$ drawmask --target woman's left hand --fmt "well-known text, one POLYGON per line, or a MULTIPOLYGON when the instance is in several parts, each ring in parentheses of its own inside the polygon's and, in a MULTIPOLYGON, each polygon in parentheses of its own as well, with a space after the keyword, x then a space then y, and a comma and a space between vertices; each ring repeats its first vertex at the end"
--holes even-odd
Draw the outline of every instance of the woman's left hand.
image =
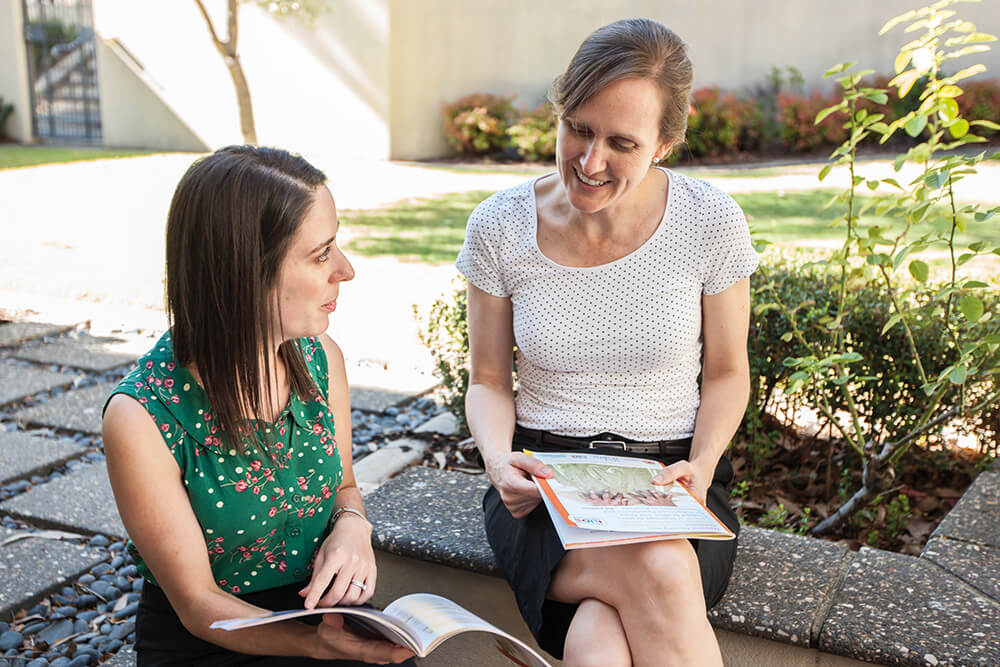
POLYGON ((359 605, 371 598, 375 590, 377 569, 371 542, 371 524, 349 513, 344 513, 336 522, 332 531, 318 549, 313 567, 313 573, 308 585, 298 593, 305 598, 304 608, 327 607, 339 605, 359 605))
POLYGON ((709 468, 687 460, 681 460, 668 466, 657 474, 651 482, 655 485, 665 485, 677 481, 682 482, 692 494, 704 504, 706 501, 707 491, 712 482, 715 466, 709 468))

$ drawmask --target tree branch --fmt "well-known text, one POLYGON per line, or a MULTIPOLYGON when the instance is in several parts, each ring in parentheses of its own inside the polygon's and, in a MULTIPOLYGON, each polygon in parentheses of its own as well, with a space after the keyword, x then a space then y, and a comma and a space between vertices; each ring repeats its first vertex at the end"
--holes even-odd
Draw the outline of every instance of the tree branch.
POLYGON ((218 37, 211 19, 207 12, 202 0, 194 0, 195 3, 200 11, 209 31, 213 43, 222 55, 228 55, 224 49, 225 45, 218 37))

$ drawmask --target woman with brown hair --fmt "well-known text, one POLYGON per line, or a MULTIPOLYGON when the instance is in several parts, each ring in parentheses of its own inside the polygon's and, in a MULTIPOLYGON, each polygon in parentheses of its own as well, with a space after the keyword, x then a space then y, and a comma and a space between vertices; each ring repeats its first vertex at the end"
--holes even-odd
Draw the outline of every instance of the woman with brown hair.
POLYGON ((376 570, 369 525, 353 475, 349 396, 342 351, 325 333, 342 283, 353 279, 354 269, 335 243, 340 222, 324 175, 302 158, 278 149, 241 146, 222 149, 193 163, 176 188, 167 220, 167 307, 173 325, 113 392, 105 408, 103 432, 109 475, 122 519, 131 538, 128 547, 145 579, 137 619, 138 665, 352 665, 403 661, 413 654, 386 641, 366 639, 344 629, 341 615, 325 615, 317 626, 288 621, 232 632, 208 629, 212 621, 260 614, 267 610, 365 603, 375 590, 376 570))
POLYGON ((693 71, 682 40, 658 22, 636 18, 601 27, 585 40, 549 94, 559 119, 555 172, 492 196, 473 211, 457 266, 467 279, 471 372, 466 414, 492 484, 483 500, 487 535, 528 625, 542 647, 569 665, 721 665, 720 651, 705 612, 725 591, 736 550, 736 543, 680 540, 564 551, 528 473, 548 477, 553 473, 520 449, 571 449, 659 458, 668 466, 654 484, 681 480, 734 532, 739 524, 727 501, 733 470, 723 453, 743 415, 750 387, 746 347, 749 317, 749 276, 758 266, 744 215, 733 200, 708 184, 656 166, 684 141, 693 71), (515 400, 511 380, 511 351, 516 344, 519 388, 515 400))

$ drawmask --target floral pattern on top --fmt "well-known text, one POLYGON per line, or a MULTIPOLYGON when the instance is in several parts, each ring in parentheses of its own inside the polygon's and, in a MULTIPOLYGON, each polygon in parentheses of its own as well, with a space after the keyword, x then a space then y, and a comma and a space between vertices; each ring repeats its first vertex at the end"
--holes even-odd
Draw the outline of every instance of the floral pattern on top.
MULTIPOLYGON (((204 390, 189 371, 176 361, 168 331, 110 394, 126 394, 139 402, 153 419, 178 466, 193 509, 201 526, 214 578, 222 589, 235 594, 264 590, 308 579, 314 553, 328 532, 328 521, 344 469, 336 446, 334 420, 327 401, 328 373, 326 354, 316 337, 297 340, 307 367, 316 385, 305 398, 292 391, 287 405, 274 422, 255 421, 243 436, 249 446, 236 449, 223 440, 204 390)), ((145 579, 156 581, 131 540, 127 545, 145 579)))

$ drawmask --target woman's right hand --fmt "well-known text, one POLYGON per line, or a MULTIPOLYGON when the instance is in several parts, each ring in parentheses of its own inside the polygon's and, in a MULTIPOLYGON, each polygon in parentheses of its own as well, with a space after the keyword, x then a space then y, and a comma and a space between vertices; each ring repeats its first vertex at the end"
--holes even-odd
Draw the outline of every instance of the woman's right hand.
POLYGON ((399 663, 414 656, 414 652, 383 639, 368 639, 344 628, 344 616, 340 614, 324 614, 322 622, 315 628, 320 642, 319 659, 342 659, 359 660, 366 663, 377 664, 399 663))
POLYGON ((521 518, 529 514, 541 500, 539 492, 529 475, 544 478, 552 477, 553 471, 537 459, 520 452, 512 452, 486 463, 486 470, 492 484, 498 491, 502 501, 514 518, 521 518))

